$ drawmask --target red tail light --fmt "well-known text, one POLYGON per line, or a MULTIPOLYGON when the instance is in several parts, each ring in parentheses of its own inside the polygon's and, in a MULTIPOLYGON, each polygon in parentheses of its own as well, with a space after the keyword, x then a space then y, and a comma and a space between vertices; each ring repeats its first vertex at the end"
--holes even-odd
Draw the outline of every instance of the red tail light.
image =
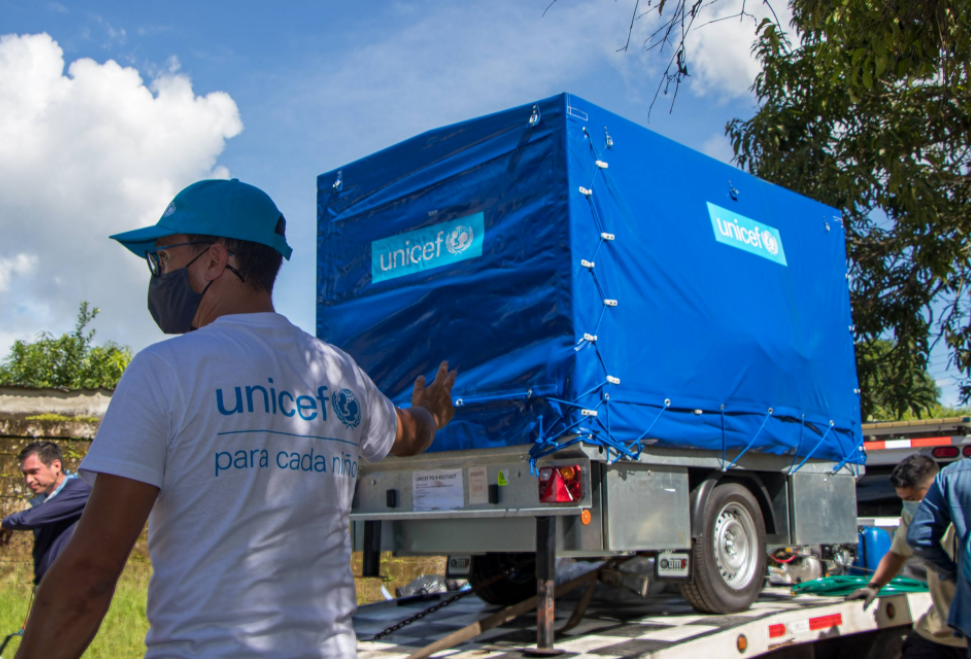
POLYGON ((941 446, 933 449, 932 454, 934 458, 955 458, 959 456, 960 452, 958 448, 954 446, 941 446))
POLYGON ((581 465, 569 465, 556 467, 544 467, 539 470, 539 498, 542 503, 566 503, 579 501, 582 495, 581 480, 581 465))
POLYGON ((971 455, 971 446, 965 446, 963 449, 963 455, 967 457, 971 455))

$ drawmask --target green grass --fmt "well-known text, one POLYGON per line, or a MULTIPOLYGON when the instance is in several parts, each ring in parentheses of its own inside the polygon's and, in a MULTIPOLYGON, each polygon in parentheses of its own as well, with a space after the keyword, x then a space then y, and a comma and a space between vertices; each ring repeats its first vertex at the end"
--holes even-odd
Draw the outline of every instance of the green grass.
MULTIPOLYGON (((130 562, 120 579, 108 613, 94 641, 84 655, 85 659, 124 659, 142 657, 145 651, 144 638, 148 628, 146 616, 146 598, 151 569, 149 565, 130 562)), ((32 570, 29 564, 21 564, 4 571, 0 579, 0 637, 17 631, 22 623, 30 597, 32 570)), ((13 657, 19 644, 19 639, 14 638, 2 655, 8 659, 13 657)))
MULTIPOLYGON (((143 657, 145 650, 144 639, 148 629, 146 610, 148 585, 152 567, 146 562, 132 560, 128 564, 118 583, 109 611, 94 641, 84 655, 84 659, 126 659, 143 657)), ((382 578, 361 578, 361 553, 356 551, 352 557, 359 604, 383 600, 380 590, 382 583, 393 594, 396 587, 402 587, 421 573, 444 573, 445 561, 444 557, 397 558, 388 553, 382 554, 382 578)), ((0 639, 20 629, 26 613, 32 587, 32 563, 18 561, 0 562, 0 639)), ((19 638, 14 638, 0 658, 12 659, 19 645, 19 638)))

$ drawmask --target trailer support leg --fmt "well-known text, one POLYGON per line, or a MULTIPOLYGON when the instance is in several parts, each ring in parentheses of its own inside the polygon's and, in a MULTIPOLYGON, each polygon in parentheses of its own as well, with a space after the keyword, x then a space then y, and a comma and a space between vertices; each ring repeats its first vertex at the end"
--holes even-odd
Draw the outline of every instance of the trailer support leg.
POLYGON ((380 571, 381 527, 382 521, 364 521, 364 535, 362 557, 362 577, 380 577, 380 571))
POLYGON ((530 656, 555 656, 563 653, 554 649, 555 587, 555 561, 556 517, 537 517, 536 538, 536 552, 537 604, 537 644, 535 650, 531 649, 525 653, 530 656))

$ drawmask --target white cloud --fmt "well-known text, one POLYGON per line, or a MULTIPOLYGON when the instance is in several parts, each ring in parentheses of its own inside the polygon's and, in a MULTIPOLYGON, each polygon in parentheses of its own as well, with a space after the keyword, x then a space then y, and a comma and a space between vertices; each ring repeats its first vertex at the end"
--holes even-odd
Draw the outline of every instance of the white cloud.
MULTIPOLYGON (((750 89, 761 67, 752 50, 758 24, 765 18, 775 18, 766 4, 743 0, 722 0, 706 6, 699 15, 686 41, 689 75, 689 85, 692 92, 700 96, 712 95, 724 99, 743 97, 751 93, 750 89), (743 7, 749 15, 738 17, 743 7)), ((775 1, 772 6, 777 10, 782 29, 788 33, 791 14, 786 3, 775 1)))
POLYGON ((187 76, 164 72, 147 85, 137 71, 111 61, 75 60, 64 73, 63 51, 49 35, 0 36, 0 199, 0 339, 0 357, 5 354, 11 336, 32 336, 43 330, 62 332, 70 329, 80 300, 87 300, 104 311, 96 322, 102 339, 110 338, 140 347, 161 337, 145 310, 147 269, 137 258, 107 238, 109 234, 155 223, 172 196, 188 183, 203 178, 229 174, 215 163, 227 140, 243 130, 236 103, 222 91, 197 97, 187 76))
POLYGON ((37 260, 37 256, 20 253, 11 258, 0 258, 0 292, 7 291, 14 277, 27 274, 31 272, 36 264, 37 260))

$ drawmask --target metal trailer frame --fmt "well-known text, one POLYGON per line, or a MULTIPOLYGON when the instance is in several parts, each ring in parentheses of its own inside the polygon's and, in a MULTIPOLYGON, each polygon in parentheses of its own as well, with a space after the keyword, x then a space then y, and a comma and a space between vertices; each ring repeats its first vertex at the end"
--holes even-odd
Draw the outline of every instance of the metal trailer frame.
POLYGON ((560 556, 588 557, 620 555, 632 552, 691 548, 691 540, 700 534, 699 507, 716 484, 727 478, 747 485, 759 502, 766 525, 768 547, 822 544, 856 543, 857 535, 855 505, 855 479, 864 472, 859 466, 845 465, 834 472, 835 462, 811 461, 792 474, 792 457, 755 453, 744 454, 730 470, 722 471, 726 463, 719 453, 646 447, 638 460, 609 463, 599 447, 579 444, 539 461, 538 467, 580 464, 583 480, 582 499, 570 504, 539 504, 536 476, 530 473, 526 446, 435 453, 406 458, 390 457, 375 465, 362 464, 351 517, 355 549, 363 551, 365 522, 380 535, 380 543, 368 547, 407 556, 535 551, 535 517, 559 517, 555 547, 560 556), (413 511, 412 487, 415 472, 462 469, 465 504, 462 509, 438 511, 413 511), (497 484, 500 470, 509 484, 498 487, 498 502, 469 505, 468 469, 485 466, 490 484, 497 484), (590 523, 584 524, 580 517, 584 509, 590 512, 590 523))
POLYGON ((406 458, 388 458, 374 465, 362 465, 351 515, 353 545, 364 552, 363 576, 378 576, 380 551, 391 551, 400 556, 483 554, 489 552, 536 552, 538 595, 537 653, 553 653, 554 593, 552 583, 556 556, 592 558, 629 555, 638 552, 691 551, 693 541, 702 535, 705 503, 717 484, 726 480, 743 484, 757 499, 765 522, 767 549, 786 546, 855 543, 857 539, 855 484, 862 467, 823 461, 807 461, 798 468, 791 457, 757 453, 722 453, 646 447, 637 460, 610 461, 601 448, 580 443, 540 460, 536 467, 580 465, 582 484, 580 501, 550 505, 539 502, 537 476, 531 471, 527 446, 435 453, 406 458), (415 510, 413 493, 416 473, 462 470, 463 507, 449 510, 415 510), (486 503, 469 503, 469 469, 485 469, 491 495, 486 503))

